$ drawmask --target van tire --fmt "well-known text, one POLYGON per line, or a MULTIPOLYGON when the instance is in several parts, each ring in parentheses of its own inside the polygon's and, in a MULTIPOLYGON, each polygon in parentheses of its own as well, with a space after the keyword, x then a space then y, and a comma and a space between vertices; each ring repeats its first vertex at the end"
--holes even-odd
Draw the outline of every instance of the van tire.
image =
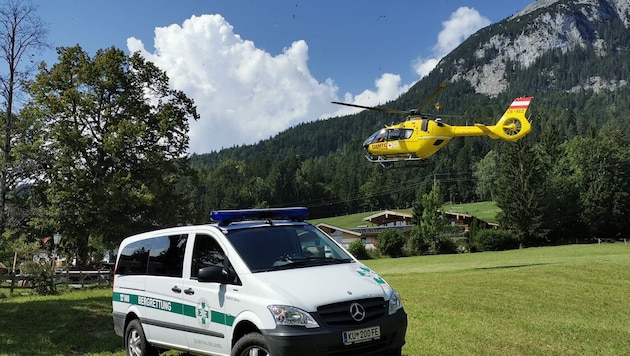
POLYGON ((253 350, 257 356, 269 356, 269 348, 262 334, 257 332, 252 332, 241 337, 236 343, 231 353, 231 356, 248 356, 253 350))
POLYGON ((125 335, 125 351, 127 356, 158 356, 159 354, 158 350, 151 345, 147 340, 143 330, 142 326, 138 320, 136 319, 130 321, 126 328, 125 335))
POLYGON ((401 356, 402 354, 402 347, 400 347, 396 349, 388 352, 388 353, 384 354, 387 356, 401 356))

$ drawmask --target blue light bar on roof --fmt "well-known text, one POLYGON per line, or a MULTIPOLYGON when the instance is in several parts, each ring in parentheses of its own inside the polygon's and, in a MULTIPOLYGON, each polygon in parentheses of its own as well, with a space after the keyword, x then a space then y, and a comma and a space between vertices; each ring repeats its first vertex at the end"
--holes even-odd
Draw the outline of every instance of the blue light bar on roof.
POLYGON ((220 210, 211 212, 211 219, 217 222, 221 225, 226 225, 232 222, 252 220, 285 220, 304 221, 308 215, 308 209, 304 207, 292 207, 290 208, 279 208, 257 209, 229 210, 220 210))

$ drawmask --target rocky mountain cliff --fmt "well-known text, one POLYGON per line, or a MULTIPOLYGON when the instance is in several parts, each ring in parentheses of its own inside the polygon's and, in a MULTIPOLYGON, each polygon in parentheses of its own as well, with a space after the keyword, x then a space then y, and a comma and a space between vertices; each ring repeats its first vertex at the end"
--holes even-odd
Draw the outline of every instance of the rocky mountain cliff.
MULTIPOLYGON (((538 0, 513 16, 479 31, 446 57, 442 61, 436 69, 447 76, 449 83, 461 80, 469 82, 477 93, 495 96, 507 89, 510 83, 508 78, 511 71, 518 70, 525 70, 531 67, 545 55, 553 52, 564 55, 576 50, 586 50, 601 58, 609 56, 627 55, 630 48, 630 0, 538 0)), ((592 89, 596 92, 603 89, 612 90, 628 84, 626 79, 617 77, 613 75, 594 75, 574 83, 568 88, 560 88, 569 91, 575 91, 581 89, 592 89)), ((552 63, 540 74, 552 83, 563 68, 552 63)))

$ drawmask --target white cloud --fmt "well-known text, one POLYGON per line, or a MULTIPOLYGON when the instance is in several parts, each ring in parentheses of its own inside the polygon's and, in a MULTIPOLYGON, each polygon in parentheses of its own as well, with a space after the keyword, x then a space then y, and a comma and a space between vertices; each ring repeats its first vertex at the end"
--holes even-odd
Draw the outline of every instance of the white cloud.
POLYGON ((182 26, 174 25, 155 29, 155 53, 149 53, 140 40, 129 38, 126 44, 131 52, 139 51, 147 58, 167 73, 173 87, 184 92, 194 100, 201 119, 191 123, 189 152, 204 153, 238 145, 255 143, 301 122, 314 120, 329 106, 329 102, 335 95, 337 89, 331 80, 320 83, 311 76, 307 67, 308 47, 304 41, 296 41, 275 56, 256 48, 253 42, 244 40, 234 32, 232 27, 221 15, 194 16, 184 22, 182 26))
POLYGON ((440 59, 449 53, 471 35, 480 29, 487 26, 491 23, 490 20, 482 16, 477 10, 467 7, 461 7, 451 14, 450 18, 442 23, 443 29, 439 34, 436 45, 433 48, 432 55, 428 58, 420 57, 413 61, 413 66, 417 74, 421 77, 426 75, 436 66, 440 59))

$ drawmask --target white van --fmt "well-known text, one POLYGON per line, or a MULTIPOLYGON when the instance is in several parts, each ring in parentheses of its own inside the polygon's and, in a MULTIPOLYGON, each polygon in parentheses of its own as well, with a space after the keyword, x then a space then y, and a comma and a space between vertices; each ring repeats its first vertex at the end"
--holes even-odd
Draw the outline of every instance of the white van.
POLYGON ((400 355, 405 341, 407 318, 398 293, 373 271, 358 261, 325 233, 305 221, 308 212, 307 208, 281 208, 213 211, 211 216, 215 224, 179 227, 149 232, 129 237, 122 241, 116 261, 112 307, 115 333, 122 337, 127 355, 157 355, 160 351, 172 349, 194 354, 251 356, 324 355, 400 355))

